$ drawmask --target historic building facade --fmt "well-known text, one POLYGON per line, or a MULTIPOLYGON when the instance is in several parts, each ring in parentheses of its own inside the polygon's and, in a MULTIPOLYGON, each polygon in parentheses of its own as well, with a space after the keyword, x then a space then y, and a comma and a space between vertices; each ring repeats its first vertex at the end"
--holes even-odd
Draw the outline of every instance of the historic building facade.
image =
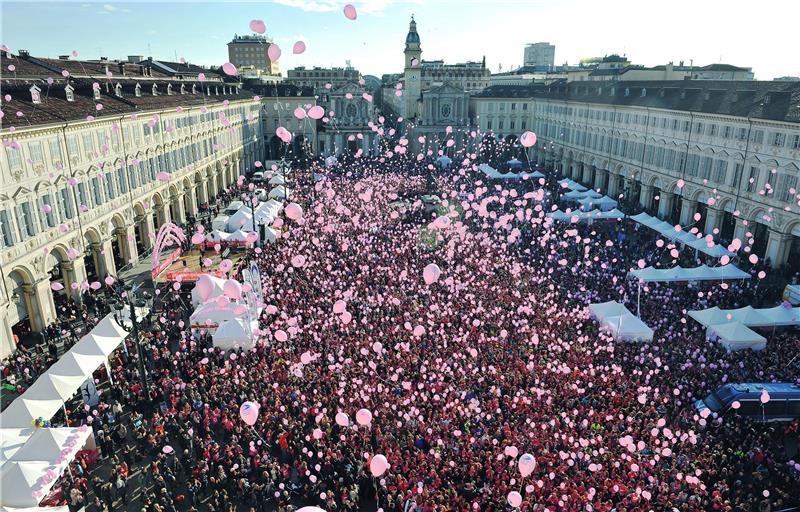
POLYGON ((784 82, 647 81, 610 84, 562 83, 549 86, 519 86, 493 87, 471 98, 475 124, 481 132, 509 142, 528 129, 538 135, 537 145, 528 152, 533 161, 620 200, 630 214, 640 209, 683 226, 693 226, 719 240, 752 240, 751 250, 775 266, 787 265, 800 271, 800 85, 784 82), (699 211, 702 220, 693 220, 699 211))
POLYGON ((166 222, 183 223, 204 204, 212 203, 217 195, 263 157, 262 120, 275 116, 257 95, 215 74, 172 76, 155 67, 135 64, 45 59, 2 54, 2 67, 14 74, 4 74, 2 82, 5 98, 2 105, 3 127, 0 166, 0 356, 12 351, 14 329, 40 330, 57 319, 56 305, 64 295, 78 296, 89 283, 99 281, 142 257, 150 250, 159 227, 166 222))

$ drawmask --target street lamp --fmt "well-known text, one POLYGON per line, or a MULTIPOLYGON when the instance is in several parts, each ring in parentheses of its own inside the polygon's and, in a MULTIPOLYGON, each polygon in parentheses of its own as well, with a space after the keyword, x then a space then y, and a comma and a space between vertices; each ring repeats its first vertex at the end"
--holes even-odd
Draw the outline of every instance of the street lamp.
POLYGON ((117 297, 112 298, 111 305, 114 311, 114 316, 118 323, 124 330, 132 335, 137 352, 140 378, 145 392, 145 401, 149 403, 149 387, 139 332, 139 326, 136 312, 136 308, 148 307, 152 302, 152 297, 149 292, 143 291, 140 296, 136 296, 141 284, 134 287, 130 285, 125 285, 123 289, 125 293, 117 297), (123 311, 126 306, 130 309, 130 329, 128 326, 123 315, 123 311))

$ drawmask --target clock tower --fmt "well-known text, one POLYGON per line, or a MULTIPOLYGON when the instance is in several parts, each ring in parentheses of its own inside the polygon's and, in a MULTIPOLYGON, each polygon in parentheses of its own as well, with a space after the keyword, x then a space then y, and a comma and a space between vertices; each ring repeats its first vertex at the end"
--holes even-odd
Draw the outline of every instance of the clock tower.
POLYGON ((404 117, 409 120, 414 119, 418 117, 418 105, 421 98, 421 52, 420 39, 416 29, 416 22, 412 16, 406 40, 404 53, 405 57, 405 63, 404 74, 405 82, 404 86, 405 108, 404 117))

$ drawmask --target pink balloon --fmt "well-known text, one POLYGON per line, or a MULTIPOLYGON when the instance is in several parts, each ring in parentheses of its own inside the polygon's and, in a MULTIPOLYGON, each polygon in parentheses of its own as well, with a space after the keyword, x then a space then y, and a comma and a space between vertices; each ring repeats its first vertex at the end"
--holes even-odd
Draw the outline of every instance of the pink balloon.
POLYGON ((266 28, 265 24, 262 20, 254 19, 250 22, 249 26, 252 31, 259 34, 263 34, 266 32, 266 28))
POLYGON ((373 477, 380 477, 388 470, 390 466, 385 456, 379 454, 374 456, 370 462, 370 471, 373 477))
POLYGON ((241 284, 237 281, 232 279, 228 279, 223 286, 223 292, 225 296, 233 300, 240 300, 242 292, 242 288, 241 284))
POLYGON ((275 333, 275 338, 280 342, 284 342, 288 340, 288 336, 286 332, 283 330, 277 330, 275 333))
POLYGON ((259 411, 259 406, 256 402, 246 401, 241 404, 240 409, 240 416, 247 425, 252 426, 256 423, 258 417, 259 411))
POLYGON ((334 304, 333 308, 333 312, 336 314, 342 314, 346 309, 347 304, 345 301, 341 300, 337 300, 334 304))
POLYGON ((293 266, 297 268, 300 268, 304 266, 306 262, 306 260, 305 256, 301 255, 295 255, 291 260, 292 267, 293 266))
POLYGON ((307 114, 305 110, 301 107, 297 107, 293 112, 294 115, 297 119, 301 120, 305 118, 307 114))
POLYGON ((60 291, 64 289, 64 286, 59 282, 52 282, 50 286, 52 291, 60 291))
POLYGON ((533 455, 529 453, 524 453, 520 458, 518 462, 518 467, 523 478, 530 475, 534 471, 536 464, 535 459, 533 455))
POLYGON ((227 62, 223 64, 222 69, 225 74, 229 76, 236 76, 238 73, 237 69, 235 65, 229 62, 227 62))
POLYGON ((201 274, 197 281, 195 287, 201 300, 204 302, 208 300, 213 292, 214 286, 213 280, 212 280, 210 275, 206 274, 201 274))
POLYGON ((275 62, 279 60, 282 52, 279 46, 275 43, 271 43, 267 51, 269 57, 271 62, 275 62))
POLYGON ((423 278, 426 284, 430 285, 436 282, 439 278, 441 274, 441 271, 437 264, 431 263, 424 268, 423 273, 423 278))
POLYGON ((162 182, 166 182, 170 180, 171 179, 171 175, 169 173, 165 172, 162 171, 157 174, 157 180, 162 182))
POLYGON ((304 53, 306 49, 306 44, 302 41, 298 41, 294 43, 293 49, 293 53, 296 54, 300 54, 304 53))
POLYGON ((46 214, 47 214, 51 213, 52 209, 52 207, 48 204, 43 204, 42 207, 42 211, 46 214))
POLYGON ((105 284, 109 286, 111 286, 114 282, 114 278, 110 276, 106 276, 104 279, 105 284))
POLYGON ((308 112, 308 117, 317 120, 321 119, 325 114, 325 112, 324 108, 318 105, 317 106, 313 106, 308 112))
POLYGON ((525 131, 520 137, 520 142, 522 146, 526 147, 531 147, 535 145, 537 140, 536 134, 530 131, 525 131))
POLYGON ((356 20, 357 18, 357 12, 355 8, 352 4, 347 4, 346 6, 345 4, 343 11, 346 18, 350 20, 356 20))
POLYGON ((102 286, 103 285, 99 282, 97 281, 90 283, 90 288, 95 291, 100 289, 102 286))
POLYGON ((342 427, 346 427, 349 426, 350 422, 349 418, 347 414, 343 412, 340 412, 335 415, 335 421, 338 425, 342 427))
POLYGON ((516 491, 512 491, 508 494, 507 499, 508 503, 514 508, 519 508, 522 502, 522 497, 520 493, 516 491))
POLYGON ((340 319, 344 324, 348 324, 352 319, 352 315, 349 311, 344 311, 341 315, 340 319))
POLYGON ((291 219, 296 221, 303 217, 303 212, 302 208, 298 203, 293 202, 286 206, 285 210, 286 216, 291 219))
POLYGON ((162 448, 162 452, 166 454, 169 454, 173 452, 174 450, 170 445, 166 445, 162 448))
POLYGON ((192 235, 191 240, 192 244, 197 245, 202 244, 205 240, 205 236, 201 233, 196 233, 192 235))
POLYGON ((363 408, 356 412, 356 420, 359 425, 364 426, 371 424, 372 420, 372 413, 367 409, 363 408))

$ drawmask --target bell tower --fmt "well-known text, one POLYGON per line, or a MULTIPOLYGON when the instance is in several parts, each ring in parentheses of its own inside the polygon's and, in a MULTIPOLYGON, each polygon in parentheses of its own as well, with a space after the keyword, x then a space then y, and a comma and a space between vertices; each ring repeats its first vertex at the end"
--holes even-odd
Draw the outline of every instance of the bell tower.
POLYGON ((418 103, 421 98, 421 53, 420 38, 417 32, 416 23, 412 14, 406 41, 404 53, 405 57, 405 65, 404 72, 405 84, 404 88, 405 104, 405 109, 404 116, 410 120, 418 117, 418 103))

